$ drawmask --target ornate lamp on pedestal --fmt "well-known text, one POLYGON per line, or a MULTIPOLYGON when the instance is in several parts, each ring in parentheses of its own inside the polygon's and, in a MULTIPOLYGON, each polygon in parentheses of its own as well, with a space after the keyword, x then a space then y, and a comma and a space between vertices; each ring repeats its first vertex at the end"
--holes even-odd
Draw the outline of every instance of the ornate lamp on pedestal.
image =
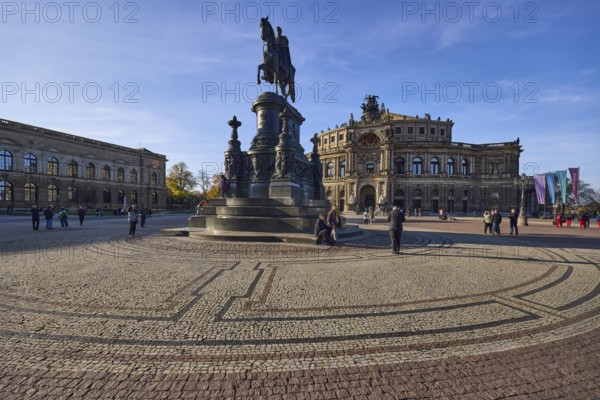
POLYGON ((520 204, 518 223, 519 226, 528 226, 528 217, 526 216, 525 205, 525 190, 530 188, 531 184, 529 177, 524 173, 514 179, 514 185, 521 189, 520 204))

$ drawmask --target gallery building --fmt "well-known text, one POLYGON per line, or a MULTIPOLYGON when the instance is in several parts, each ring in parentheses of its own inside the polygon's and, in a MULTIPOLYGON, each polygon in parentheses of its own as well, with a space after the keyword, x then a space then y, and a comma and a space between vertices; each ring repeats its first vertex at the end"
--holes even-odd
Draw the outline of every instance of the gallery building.
POLYGON ((368 208, 380 209, 395 205, 412 210, 417 209, 424 213, 437 213, 440 209, 454 213, 472 213, 487 209, 496 208, 504 212, 518 207, 519 191, 514 182, 519 173, 519 160, 522 149, 518 140, 502 143, 472 144, 452 141, 454 121, 447 119, 433 119, 428 115, 421 117, 391 113, 382 105, 377 105, 377 96, 368 96, 362 106, 363 112, 361 119, 355 121, 352 114, 348 122, 319 134, 319 151, 323 165, 323 181, 327 198, 342 210, 360 212, 368 208))
POLYGON ((35 204, 44 207, 49 205, 74 209, 82 205, 93 210, 97 208, 115 210, 123 206, 125 199, 128 205, 134 204, 155 209, 166 209, 166 157, 143 148, 136 149, 90 139, 61 132, 0 119, 0 206, 4 210, 9 209, 29 209, 35 204))

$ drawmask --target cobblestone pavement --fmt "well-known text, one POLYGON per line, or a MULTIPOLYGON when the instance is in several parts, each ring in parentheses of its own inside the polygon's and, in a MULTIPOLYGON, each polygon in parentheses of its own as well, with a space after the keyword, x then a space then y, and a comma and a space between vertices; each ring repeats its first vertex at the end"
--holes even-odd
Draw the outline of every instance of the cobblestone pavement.
POLYGON ((384 220, 364 228, 368 235, 343 241, 337 246, 216 242, 158 235, 159 229, 186 226, 186 216, 161 215, 151 218, 135 238, 129 238, 126 218, 88 218, 82 227, 71 218, 71 228, 33 231, 28 218, 0 216, 0 399, 124 398, 406 399, 429 398, 483 399, 511 398, 524 399, 600 399, 600 232, 596 229, 555 229, 548 221, 534 221, 517 236, 484 236, 482 222, 472 219, 444 222, 427 217, 410 219, 406 222, 401 255, 392 254, 384 220))

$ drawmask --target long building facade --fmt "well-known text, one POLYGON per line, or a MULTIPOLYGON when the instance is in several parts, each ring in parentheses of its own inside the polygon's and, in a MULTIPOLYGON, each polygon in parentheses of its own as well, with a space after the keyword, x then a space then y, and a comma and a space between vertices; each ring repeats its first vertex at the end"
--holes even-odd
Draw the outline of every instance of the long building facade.
POLYGON ((380 107, 375 96, 368 96, 362 106, 363 112, 360 120, 355 120, 352 114, 348 122, 319 134, 319 151, 323 165, 323 181, 327 198, 342 210, 360 212, 368 208, 383 209, 393 205, 423 213, 436 213, 443 210, 453 213, 469 214, 487 209, 497 209, 507 211, 518 206, 519 192, 514 182, 519 172, 519 160, 522 150, 519 139, 504 143, 472 144, 452 141, 452 130, 454 123, 450 120, 433 119, 428 115, 421 117, 391 113, 384 105, 380 107))
POLYGON ((143 148, 135 149, 11 121, 0 119, 0 206, 4 209, 30 209, 32 205, 74 208, 81 206, 94 209, 115 210, 123 206, 124 202, 158 210, 166 208, 166 157, 143 148))

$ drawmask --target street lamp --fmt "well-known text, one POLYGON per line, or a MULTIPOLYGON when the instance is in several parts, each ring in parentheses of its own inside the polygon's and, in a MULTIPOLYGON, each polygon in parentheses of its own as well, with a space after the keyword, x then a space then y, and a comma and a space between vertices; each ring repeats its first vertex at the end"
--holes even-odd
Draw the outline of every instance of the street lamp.
POLYGON ((520 203, 520 207, 518 221, 519 226, 528 226, 528 219, 526 215, 525 208, 525 190, 530 188, 531 184, 529 177, 524 173, 514 179, 514 186, 521 189, 520 203))

